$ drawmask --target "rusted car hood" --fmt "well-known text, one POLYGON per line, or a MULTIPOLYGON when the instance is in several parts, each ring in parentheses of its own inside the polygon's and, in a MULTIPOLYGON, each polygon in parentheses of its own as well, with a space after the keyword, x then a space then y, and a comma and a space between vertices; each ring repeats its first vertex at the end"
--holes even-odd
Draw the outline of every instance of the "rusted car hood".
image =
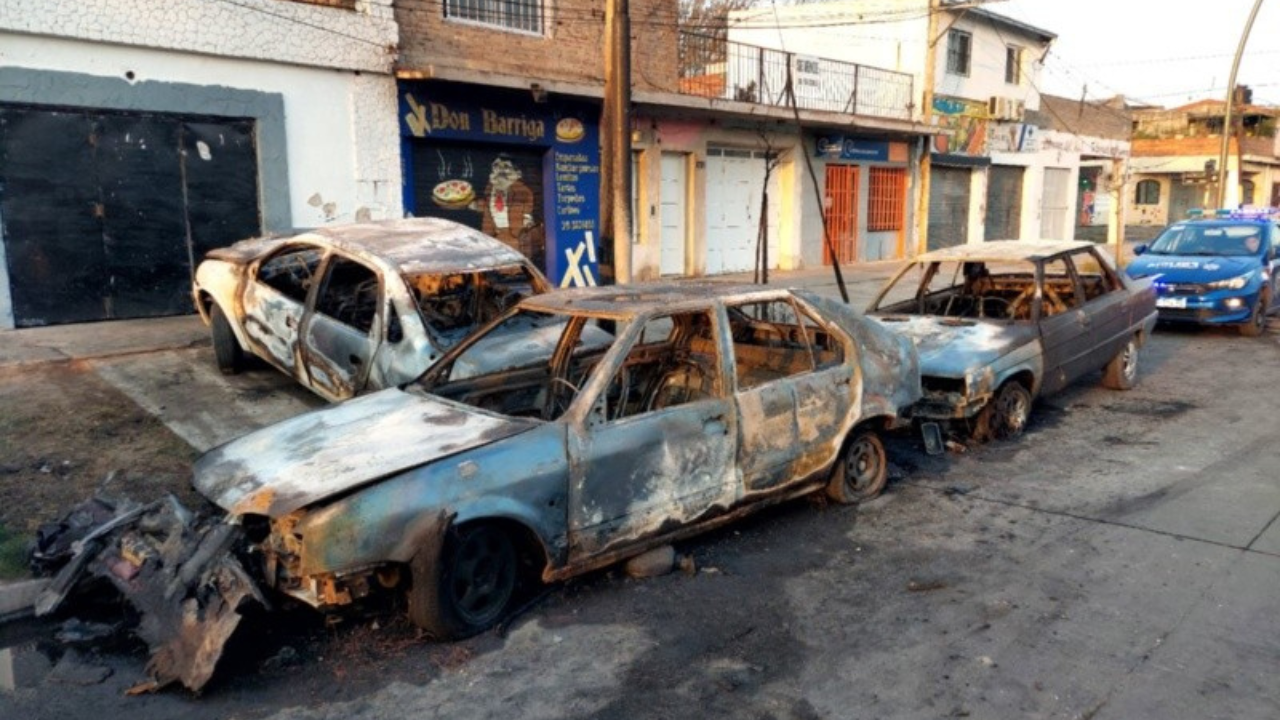
POLYGON ((537 425, 537 421, 504 417, 431 396, 413 394, 392 388, 292 418, 237 439, 205 454, 195 463, 193 484, 205 496, 232 514, 262 514, 276 517, 400 471, 521 433, 537 425))
POLYGON ((873 317, 891 331, 908 338, 915 344, 920 359, 922 376, 963 377, 968 370, 990 365, 1003 356, 1037 339, 1036 328, 1029 324, 1008 324, 997 322, 927 316, 886 315, 873 317))

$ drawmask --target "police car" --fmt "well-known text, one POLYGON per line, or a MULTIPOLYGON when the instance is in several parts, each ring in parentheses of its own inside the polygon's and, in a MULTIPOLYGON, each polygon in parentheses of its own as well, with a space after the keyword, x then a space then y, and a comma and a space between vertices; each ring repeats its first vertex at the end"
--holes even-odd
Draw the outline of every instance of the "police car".
POLYGON ((1212 218, 1193 210, 1191 219, 1170 225, 1153 243, 1135 247, 1137 257, 1125 270, 1132 279, 1152 277, 1158 295, 1156 304, 1160 321, 1209 325, 1236 325, 1245 336, 1259 336, 1266 330, 1266 316, 1275 309, 1280 290, 1276 277, 1277 252, 1280 236, 1276 213, 1272 208, 1218 211, 1212 218))

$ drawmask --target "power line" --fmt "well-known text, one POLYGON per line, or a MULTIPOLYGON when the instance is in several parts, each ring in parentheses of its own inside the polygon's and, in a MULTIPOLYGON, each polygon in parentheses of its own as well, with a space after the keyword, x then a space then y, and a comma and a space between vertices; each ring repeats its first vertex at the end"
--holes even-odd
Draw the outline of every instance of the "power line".
POLYGON ((388 45, 362 37, 350 34, 321 25, 313 23, 291 16, 271 11, 264 8, 239 2, 235 0, 216 0, 219 2, 272 17, 316 30, 325 32, 369 45, 386 51, 388 45))

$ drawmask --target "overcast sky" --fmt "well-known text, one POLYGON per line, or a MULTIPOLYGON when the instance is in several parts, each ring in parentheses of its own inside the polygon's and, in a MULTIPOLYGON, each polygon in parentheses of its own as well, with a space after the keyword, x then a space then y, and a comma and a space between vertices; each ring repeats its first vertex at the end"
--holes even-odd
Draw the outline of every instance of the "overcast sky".
MULTIPOLYGON (((1121 93, 1129 97, 1171 107, 1196 99, 1224 97, 1233 55, 1254 0, 1212 0, 1203 3, 1190 0, 1006 0, 993 3, 989 9, 1058 34, 1042 75, 1041 89, 1048 93, 1078 98, 1087 83, 1089 99, 1102 99, 1121 93)), ((1254 87, 1254 102, 1280 104, 1280 0, 1265 0, 1254 24, 1236 82, 1254 87)))

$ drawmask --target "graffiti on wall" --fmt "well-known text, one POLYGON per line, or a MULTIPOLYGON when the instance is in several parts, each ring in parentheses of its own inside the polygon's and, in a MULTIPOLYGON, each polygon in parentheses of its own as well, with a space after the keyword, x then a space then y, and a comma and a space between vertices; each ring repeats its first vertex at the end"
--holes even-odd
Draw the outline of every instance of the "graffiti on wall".
POLYGON ((989 118, 986 103, 970 100, 945 97, 935 97, 933 101, 934 123, 940 128, 952 131, 949 135, 936 135, 933 140, 933 152, 939 154, 957 154, 975 156, 987 155, 987 137, 989 118))

